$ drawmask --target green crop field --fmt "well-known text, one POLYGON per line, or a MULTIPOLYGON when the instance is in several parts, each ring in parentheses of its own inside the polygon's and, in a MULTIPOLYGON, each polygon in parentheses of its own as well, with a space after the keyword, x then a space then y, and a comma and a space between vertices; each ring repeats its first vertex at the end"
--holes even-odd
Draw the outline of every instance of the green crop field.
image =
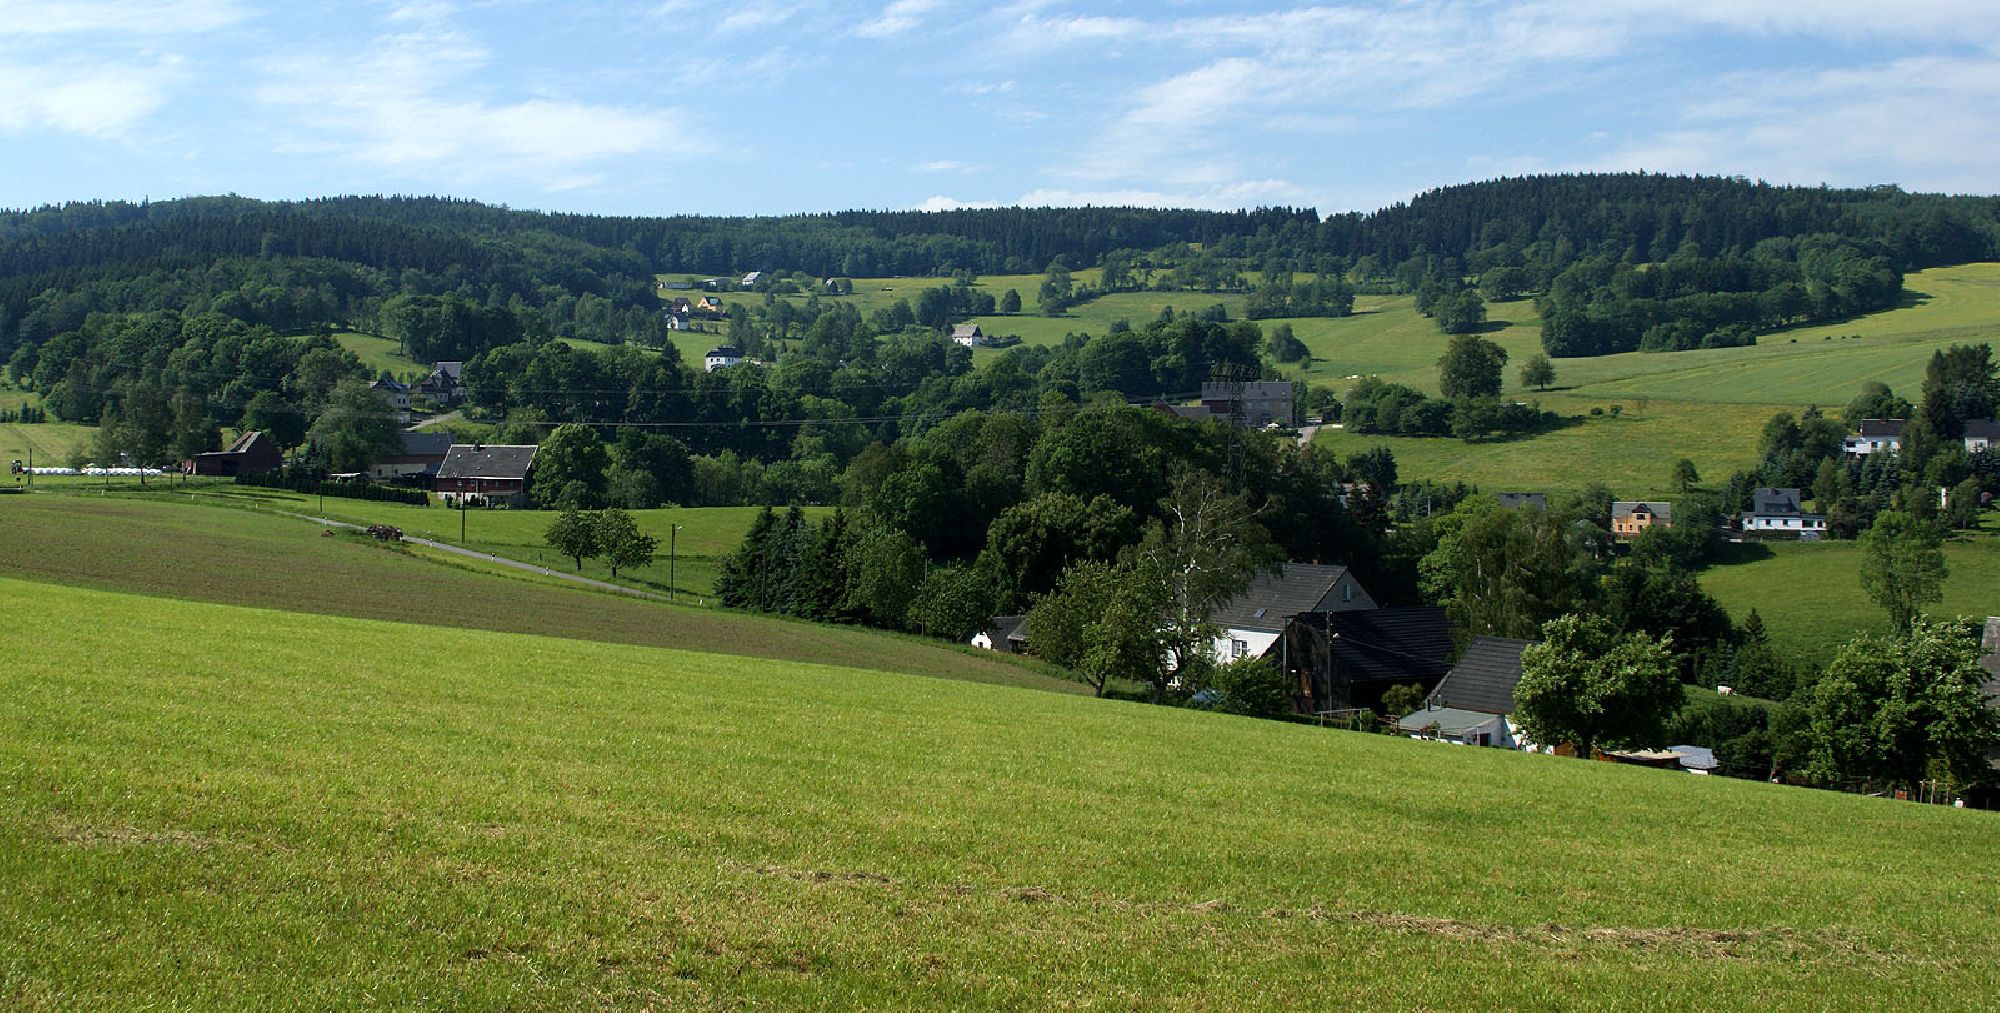
MULTIPOLYGON (((1702 572, 1701 583, 1739 622, 1754 607, 1759 613, 1773 642, 1792 654, 1819 662, 1828 661, 1842 643, 1859 633, 1887 632, 1886 614, 1863 593, 1859 579, 1862 550, 1857 542, 1824 541, 1814 543, 1778 542, 1731 547, 1723 562, 1702 572)), ((1987 514, 1985 531, 1945 543, 1944 552, 1949 572, 1942 602, 1930 609, 1934 615, 1984 617, 2000 613, 2000 516, 1987 514)))
POLYGON ((1983 1008, 2000 996, 2000 940, 1990 928, 2000 877, 1986 862, 2000 822, 1986 813, 847 669, 179 602, 0 579, 10 648, 0 681, 0 990, 12 1007, 642 1006, 1271 1008, 1983 1008))
MULTIPOLYGON (((921 638, 650 602, 585 590, 516 572, 497 572, 451 558, 429 559, 372 543, 364 536, 322 537, 320 528, 304 521, 174 499, 36 495, 0 497, 0 575, 87 587, 296 611, 743 655, 776 661, 848 664, 907 673, 990 681, 1065 692, 1086 691, 1035 662, 921 638)), ((413 651, 425 652, 423 627, 404 626, 392 641, 413 651)))

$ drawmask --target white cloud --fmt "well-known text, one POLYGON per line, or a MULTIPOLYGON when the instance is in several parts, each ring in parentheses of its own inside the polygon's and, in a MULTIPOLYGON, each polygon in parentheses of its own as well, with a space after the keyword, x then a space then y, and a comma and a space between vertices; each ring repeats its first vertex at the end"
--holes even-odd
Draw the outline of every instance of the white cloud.
POLYGON ((596 184, 606 164, 637 156, 667 158, 704 152, 710 148, 684 127, 670 130, 676 110, 601 104, 548 95, 512 101, 491 97, 478 76, 492 58, 477 42, 439 20, 440 8, 431 8, 422 17, 394 19, 400 29, 413 22, 421 26, 380 36, 365 43, 361 56, 275 59, 267 69, 270 77, 255 95, 264 105, 289 111, 305 130, 282 150, 323 152, 356 161, 416 172, 440 172, 458 182, 500 178, 523 179, 550 191, 596 184))
POLYGON ((797 11, 795 7, 773 5, 741 7, 724 17, 716 26, 712 33, 718 36, 772 28, 790 19, 797 11))
POLYGON ((103 139, 126 137, 137 124, 161 108, 183 76, 178 60, 163 58, 149 65, 68 61, 37 65, 11 65, 0 61, 0 132, 20 133, 36 129, 49 129, 103 139))
POLYGON ((122 37, 203 33, 234 25, 251 17, 251 11, 236 0, 0 0, 0 39, 79 33, 96 33, 122 37))
POLYGON ((938 160, 919 164, 914 167, 916 171, 929 173, 969 171, 974 167, 961 161, 945 160, 938 160))
POLYGON ((939 6, 940 0, 893 0, 873 19, 854 29, 854 34, 866 37, 881 38, 897 35, 909 31, 922 23, 922 16, 939 6))
POLYGON ((999 207, 1004 205, 995 202, 963 201, 948 196, 934 195, 917 204, 914 210, 929 211, 987 208, 999 207))

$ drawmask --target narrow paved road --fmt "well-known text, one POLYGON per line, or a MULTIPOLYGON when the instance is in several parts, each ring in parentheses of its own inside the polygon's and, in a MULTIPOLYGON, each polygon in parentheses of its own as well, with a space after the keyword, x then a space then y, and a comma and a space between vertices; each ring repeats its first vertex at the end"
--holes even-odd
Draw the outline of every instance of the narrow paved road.
MULTIPOLYGON (((447 543, 422 538, 405 536, 404 541, 452 554, 559 579, 595 589, 656 601, 671 601, 668 596, 579 575, 550 569, 522 561, 490 554, 447 543)), ((285 515, 331 527, 365 532, 366 526, 303 514, 283 513, 285 515)))
POLYGON ((1305 426, 1300 428, 1297 440, 1298 445, 1302 448, 1310 445, 1313 439, 1321 427, 1319 426, 1305 426))

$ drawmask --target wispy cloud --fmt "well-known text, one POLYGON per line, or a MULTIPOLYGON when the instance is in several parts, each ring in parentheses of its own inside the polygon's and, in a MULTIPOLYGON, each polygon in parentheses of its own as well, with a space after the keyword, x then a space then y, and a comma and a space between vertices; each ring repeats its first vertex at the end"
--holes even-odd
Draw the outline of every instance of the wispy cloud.
POLYGON ((883 38, 901 34, 917 27, 922 23, 923 16, 939 6, 941 0, 894 0, 876 16, 854 29, 854 34, 866 37, 883 38))
POLYGON ((147 64, 69 60, 37 65, 11 64, 0 60, 0 132, 19 133, 35 129, 48 129, 102 139, 121 139, 168 102, 171 93, 185 76, 177 59, 163 58, 147 64))
POLYGON ((475 39, 450 25, 445 7, 431 7, 389 19, 396 29, 368 41, 357 56, 288 57, 268 63, 268 80, 256 93, 261 104, 290 113, 302 128, 283 150, 330 154, 357 162, 446 175, 456 180, 519 179, 552 191, 599 183, 608 164, 630 157, 668 158, 704 153, 710 147, 688 129, 669 130, 675 111, 591 102, 545 95, 512 100, 495 97, 480 75, 493 58, 475 39))
POLYGON ((0 39, 83 33, 106 33, 117 37, 179 35, 207 32, 248 20, 254 12, 236 0, 76 0, 0 0, 0 39))
POLYGON ((916 171, 929 173, 956 172, 968 171, 973 167, 964 162, 949 160, 938 160, 919 164, 914 167, 916 171))

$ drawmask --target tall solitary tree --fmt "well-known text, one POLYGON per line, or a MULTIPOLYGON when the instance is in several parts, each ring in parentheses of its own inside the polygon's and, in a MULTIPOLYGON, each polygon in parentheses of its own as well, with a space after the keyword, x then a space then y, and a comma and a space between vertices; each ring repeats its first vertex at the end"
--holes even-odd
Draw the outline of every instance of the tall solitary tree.
POLYGON ((1899 634, 1907 633, 1924 606, 1942 599, 1942 583, 1948 573, 1941 549, 1942 534, 1935 525, 1904 512, 1891 510, 1880 513, 1871 527, 1859 537, 1863 550, 1860 578, 1865 593, 1888 613, 1893 631, 1899 634))
POLYGON ((1439 360, 1441 393, 1448 399, 1455 400, 1467 398, 1497 397, 1503 388, 1502 372, 1508 357, 1506 350, 1494 342, 1469 334, 1455 334, 1449 340, 1445 354, 1439 360))
POLYGON ((1536 353, 1523 363, 1520 370, 1520 379, 1523 386, 1533 386, 1538 390, 1544 390, 1557 379, 1553 364, 1545 353, 1536 353))
POLYGON ((597 556, 602 551, 597 527, 592 517, 572 506, 562 510, 546 530, 545 539, 548 545, 563 555, 572 558, 579 573, 585 559, 597 556))

